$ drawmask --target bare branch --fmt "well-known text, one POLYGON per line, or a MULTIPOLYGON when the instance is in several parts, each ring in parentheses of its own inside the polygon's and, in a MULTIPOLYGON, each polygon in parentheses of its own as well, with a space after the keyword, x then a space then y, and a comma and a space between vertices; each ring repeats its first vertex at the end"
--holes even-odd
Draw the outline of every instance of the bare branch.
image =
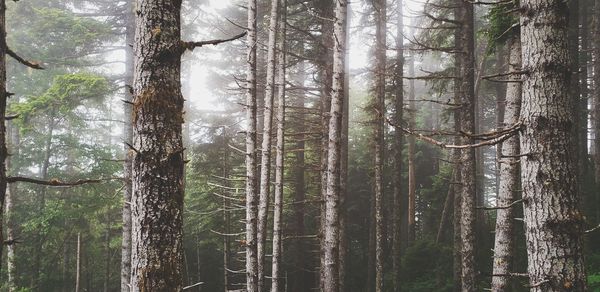
POLYGON ((193 51, 195 48, 200 47, 207 45, 215 45, 236 40, 246 36, 247 32, 248 31, 246 31, 242 33, 227 39, 220 39, 204 41, 195 42, 189 41, 191 42, 181 42, 183 43, 183 47, 188 50, 193 51))
POLYGON ((68 182, 60 181, 56 179, 47 180, 43 180, 34 178, 23 177, 17 176, 6 177, 7 183, 23 182, 36 184, 41 185, 57 187, 66 187, 77 186, 86 184, 99 183, 112 180, 122 180, 124 179, 119 177, 96 179, 82 179, 72 182, 68 182))
POLYGON ((39 63, 31 61, 29 61, 23 58, 18 55, 13 51, 9 48, 6 48, 6 53, 11 57, 20 63, 28 67, 35 69, 42 70, 44 69, 39 63))

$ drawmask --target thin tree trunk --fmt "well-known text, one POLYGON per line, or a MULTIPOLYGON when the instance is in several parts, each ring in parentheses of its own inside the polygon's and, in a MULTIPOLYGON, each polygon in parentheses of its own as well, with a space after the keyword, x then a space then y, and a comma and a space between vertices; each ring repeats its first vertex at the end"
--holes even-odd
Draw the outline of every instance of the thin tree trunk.
POLYGON ((110 246, 111 236, 110 231, 111 233, 111 227, 110 216, 107 212, 106 218, 107 222, 106 221, 106 226, 104 242, 105 260, 105 266, 104 277, 103 290, 104 292, 108 292, 111 278, 110 280, 111 251, 110 246))
POLYGON ((180 291, 183 287, 183 262, 182 229, 184 164, 182 132, 184 99, 181 92, 180 75, 181 55, 185 49, 180 38, 180 1, 144 0, 138 2, 136 18, 136 40, 134 44, 134 80, 133 85, 134 99, 132 121, 133 126, 132 191, 132 266, 131 285, 133 291, 180 291))
MULTIPOLYGON (((392 234, 393 238, 392 255, 393 292, 400 292, 401 274, 401 226, 402 222, 401 218, 402 200, 402 153, 404 145, 402 132, 397 128, 394 132, 394 156, 393 195, 393 230, 392 234)), ((403 1, 397 0, 396 5, 397 12, 396 39, 396 58, 394 82, 395 87, 394 92, 395 97, 394 102, 394 122, 398 125, 403 125, 404 89, 404 85, 403 81, 404 73, 404 48, 403 1)))
MULTIPOLYGON (((223 280, 224 292, 229 291, 229 273, 228 271, 230 263, 231 245, 231 241, 229 236, 223 236, 223 280)), ((229 169, 229 155, 228 146, 229 140, 227 136, 227 131, 226 127, 223 127, 222 142, 223 155, 222 168, 222 174, 225 179, 224 183, 225 187, 231 187, 227 180, 230 176, 229 169)), ((229 210, 231 209, 231 204, 229 198, 223 198, 223 206, 224 234, 231 234, 231 214, 229 210)), ((198 273, 199 275, 200 257, 200 236, 197 234, 197 251, 198 273)), ((224 188, 223 195, 227 194, 226 193, 224 188)), ((198 283, 202 280, 198 279, 198 283)), ((203 286, 201 285, 197 287, 203 286)))
POLYGON ((383 182, 384 136, 385 89, 386 75, 386 51, 387 47, 386 36, 386 0, 372 0, 374 11, 376 29, 375 50, 375 82, 373 106, 373 116, 374 120, 373 131, 374 155, 374 189, 375 211, 375 292, 383 292, 384 241, 383 232, 384 227, 383 218, 384 189, 383 182))
POLYGON ((444 203, 442 214, 441 214, 439 226, 436 235, 436 243, 441 243, 444 232, 449 222, 450 216, 450 211, 452 210, 452 206, 454 199, 455 193, 455 186, 454 182, 456 181, 456 170, 454 166, 453 168, 447 194, 444 203))
MULTIPOLYGON (((340 178, 340 215, 339 219, 340 223, 340 230, 339 263, 340 261, 339 271, 340 291, 346 291, 346 259, 348 246, 347 229, 347 209, 346 200, 348 196, 348 158, 349 136, 349 100, 350 96, 349 91, 350 87, 349 62, 345 62, 344 83, 344 98, 342 123, 341 144, 340 178)), ((346 39, 349 39, 351 16, 351 7, 349 3, 347 8, 346 29, 346 39)), ((349 57, 349 49, 347 47, 344 54, 347 61, 349 57)))
POLYGON ((287 0, 277 0, 282 2, 280 19, 278 22, 278 28, 280 35, 277 45, 278 57, 278 62, 277 67, 278 75, 277 112, 277 130, 275 180, 275 186, 273 235, 272 270, 272 279, 271 292, 278 292, 283 291, 284 286, 282 277, 283 247, 282 237, 283 229, 283 194, 284 172, 284 161, 285 151, 284 153, 285 137, 284 129, 285 123, 285 98, 286 92, 285 87, 286 79, 285 77, 286 71, 285 67, 286 63, 286 58, 285 53, 286 47, 285 43, 286 39, 286 18, 287 0))
MULTIPOLYGON (((7 190, 5 200, 6 232, 7 237, 6 240, 11 243, 7 245, 7 284, 8 292, 16 291, 17 287, 17 283, 16 250, 15 252, 16 244, 14 243, 16 230, 15 227, 14 209, 17 196, 17 184, 9 184, 7 190)), ((19 167, 12 164, 12 158, 19 156, 20 150, 20 138, 19 129, 17 125, 11 122, 7 128, 10 141, 10 151, 11 155, 6 159, 6 168, 14 175, 19 175, 20 170, 19 167)))
MULTIPOLYGON (((290 292, 302 292, 310 289, 307 287, 309 280, 306 264, 306 247, 302 238, 305 234, 305 210, 306 206, 305 202, 306 198, 305 181, 305 134, 298 134, 296 138, 295 146, 296 150, 292 168, 294 180, 293 187, 294 209, 293 207, 294 228, 297 239, 294 240, 294 246, 293 255, 295 259, 295 267, 289 275, 290 277, 288 282, 290 287, 290 292)), ((297 66, 298 70, 296 74, 294 83, 301 87, 305 84, 305 63, 300 61, 297 66)), ((298 94, 292 101, 297 108, 305 108, 305 92, 300 90, 298 94)), ((302 113, 296 113, 299 117, 295 119, 296 123, 295 130, 301 133, 305 130, 304 116, 300 116, 302 113)), ((303 54, 302 47, 300 53, 303 54)))
POLYGON ((334 37, 335 41, 334 44, 332 98, 329 128, 328 160, 327 167, 327 190, 325 198, 325 212, 324 243, 323 256, 325 265, 322 267, 323 271, 323 292, 339 292, 339 199, 341 136, 341 130, 343 111, 344 96, 343 85, 344 80, 346 45, 346 32, 347 0, 337 0, 335 10, 334 37))
MULTIPOLYGON (((476 185, 476 161, 475 150, 471 148, 461 150, 461 181, 462 185, 461 192, 461 269, 462 291, 467 292, 476 291, 475 268, 475 226, 476 212, 475 208, 477 188, 476 185)), ((459 52, 461 60, 460 73, 461 80, 460 87, 461 105, 462 109, 461 114, 461 131, 468 133, 475 133, 475 83, 474 28, 474 7, 472 3, 459 0, 457 1, 458 11, 458 19, 461 23, 460 34, 460 41, 462 44, 459 52)), ((473 139, 469 137, 462 138, 463 144, 472 144, 473 139)))
POLYGON ((79 292, 80 291, 81 273, 81 234, 79 231, 77 234, 77 240, 76 269, 75 288, 75 292, 79 292))
MULTIPOLYGON (((416 189, 415 166, 415 137, 411 134, 408 138, 408 150, 407 148, 408 156, 408 207, 407 217, 408 231, 408 240, 407 245, 410 246, 414 243, 416 236, 416 189)), ((412 79, 409 83, 410 100, 409 103, 409 129, 415 129, 416 125, 415 117, 416 113, 416 108, 414 86, 414 82, 412 79)), ((414 60, 415 56, 414 53, 409 63, 409 76, 415 76, 414 60)))
POLYGON ((592 119, 593 120, 594 142, 593 146, 594 156, 595 180, 597 185, 600 185, 600 42, 598 42, 598 37, 600 37, 600 5, 596 2, 593 17, 593 33, 595 41, 593 45, 594 62, 593 71, 594 69, 593 78, 593 97, 594 105, 592 119))
POLYGON ((257 228, 257 245, 258 267, 258 290, 262 292, 265 287, 265 258, 268 214, 269 212, 271 181, 271 158, 273 111, 275 90, 276 84, 275 85, 276 74, 275 70, 276 60, 276 47, 279 13, 279 0, 271 0, 271 7, 267 59, 267 72, 264 104, 263 127, 263 132, 262 136, 260 186, 257 228))
MULTIPOLYGON (((515 207, 504 208, 497 211, 496 220, 494 253, 493 266, 493 275, 499 276, 492 276, 492 290, 497 292, 510 291, 510 276, 501 276, 511 274, 514 254, 514 228, 515 207)), ((516 200, 518 191, 520 187, 519 163, 517 158, 520 153, 519 141, 519 137, 515 135, 504 142, 501 148, 502 152, 499 160, 500 166, 500 180, 499 193, 497 201, 497 206, 508 206, 516 200)), ((521 49, 519 36, 516 34, 509 39, 509 73, 514 73, 508 77, 516 82, 508 83, 505 104, 505 112, 503 126, 508 127, 518 122, 520 116, 521 94, 521 84, 517 81, 521 78, 516 74, 521 68, 521 49)))
MULTIPOLYGON (((593 26, 592 31, 593 39, 597 40, 592 44, 593 48, 593 97, 591 100, 593 105, 592 112, 592 126, 594 142, 592 150, 594 154, 593 156, 595 173, 594 174, 596 185, 600 185, 600 42, 597 41, 600 37, 600 5, 594 1, 593 18, 592 24, 593 26)), ((597 206, 600 204, 600 192, 596 192, 595 202, 597 207, 593 210, 596 218, 596 223, 600 222, 600 207, 597 206)))
POLYGON ((257 131, 257 87, 256 83, 257 55, 257 0, 248 0, 247 11, 248 9, 247 60, 246 111, 246 118, 248 125, 246 131, 246 156, 245 160, 246 170, 246 273, 246 288, 248 292, 258 292, 258 284, 257 241, 257 189, 256 172, 257 168, 256 157, 257 131))
MULTIPOLYGON (((120 280, 121 292, 127 292, 131 291, 131 238, 132 219, 131 214, 132 182, 132 157, 133 151, 124 143, 125 158, 123 175, 124 179, 123 196, 122 219, 121 267, 120 280)), ((129 46, 135 42, 135 16, 133 12, 135 8, 134 1, 130 1, 126 14, 126 59, 126 83, 132 86, 134 69, 133 64, 133 47, 129 46)), ((133 127, 131 123, 132 108, 130 104, 124 102, 123 107, 123 112, 125 119, 123 132, 124 134, 123 140, 131 146, 133 142, 133 127)), ((133 98, 132 94, 127 90, 125 94, 125 99, 132 102, 133 98)))
POLYGON ((576 147, 574 132, 574 100, 569 91, 570 72, 567 27, 569 10, 565 2, 560 0, 522 0, 521 5, 525 10, 521 15, 521 36, 523 51, 523 68, 527 70, 528 74, 523 75, 523 92, 522 117, 524 128, 521 138, 521 152, 529 155, 521 160, 524 206, 524 215, 528 257, 528 272, 532 292, 573 291, 586 291, 586 279, 583 258, 583 217, 579 208, 576 162, 572 152, 576 147))

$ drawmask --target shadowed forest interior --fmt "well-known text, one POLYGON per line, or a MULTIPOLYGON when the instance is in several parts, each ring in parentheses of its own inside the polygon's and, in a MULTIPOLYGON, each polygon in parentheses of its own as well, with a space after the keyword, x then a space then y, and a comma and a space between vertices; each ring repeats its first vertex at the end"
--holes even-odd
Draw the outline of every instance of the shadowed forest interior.
POLYGON ((591 0, 0 0, 0 204, 1 212, 0 292, 42 291, 364 292, 487 291, 600 291, 600 2, 591 0))

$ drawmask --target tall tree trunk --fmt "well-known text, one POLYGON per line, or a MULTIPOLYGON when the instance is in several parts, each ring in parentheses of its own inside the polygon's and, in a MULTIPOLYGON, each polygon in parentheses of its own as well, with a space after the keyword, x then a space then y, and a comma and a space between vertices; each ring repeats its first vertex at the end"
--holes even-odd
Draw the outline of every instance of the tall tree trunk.
MULTIPOLYGON (((492 290, 497 292, 510 291, 511 287, 509 274, 512 272, 514 252, 514 225, 515 209, 518 205, 509 207, 518 197, 517 193, 520 186, 520 178, 518 156, 520 154, 519 137, 515 135, 502 143, 502 152, 499 158, 500 167, 499 192, 496 206, 503 207, 497 211, 496 220, 494 254, 493 263, 492 290)), ((509 69, 508 74, 513 73, 508 77, 515 82, 508 83, 505 104, 505 110, 503 126, 509 127, 519 122, 521 101, 521 84, 519 83, 520 77, 517 72, 521 69, 521 52, 520 39, 518 34, 513 34, 510 39, 508 44, 509 52, 509 69)))
POLYGON ((284 130, 285 122, 285 100, 286 90, 285 86, 286 80, 285 76, 286 72, 286 57, 285 55, 286 47, 285 43, 286 39, 286 28, 287 0, 277 0, 282 2, 280 19, 278 22, 278 28, 280 35, 277 45, 278 59, 277 69, 278 74, 277 112, 277 130, 275 180, 275 186, 273 235, 272 270, 272 279, 271 292, 279 292, 284 290, 282 269, 283 255, 283 244, 282 240, 283 226, 283 194, 284 172, 284 158, 285 154, 284 150, 285 140, 284 130))
MULTIPOLYGON (((475 223, 476 213, 475 206, 477 189, 476 186, 476 161, 475 150, 471 148, 461 150, 461 181, 462 185, 461 192, 461 255, 462 291, 467 292, 476 291, 475 268, 475 223)), ((461 131, 468 133, 475 133, 475 71, 474 40, 474 7, 472 3, 459 0, 457 2, 460 27, 460 42, 461 44, 459 52, 461 60, 460 65, 460 75, 461 117, 461 131)), ((469 137, 462 138, 463 144, 472 144, 473 139, 469 137)))
MULTIPOLYGON (((294 231, 297 238, 293 242, 293 253, 295 269, 289 274, 288 283, 291 292, 302 292, 308 290, 308 286, 309 279, 306 264, 306 246, 303 239, 305 232, 305 210, 306 206, 305 171, 305 135, 301 133, 305 130, 305 117, 302 113, 298 112, 295 119, 295 130, 300 133, 296 135, 294 162, 291 167, 293 174, 293 196, 294 204, 293 213, 294 231)), ((304 86, 305 78, 305 63, 299 60, 297 72, 294 77, 294 84, 300 87, 304 86)), ((292 101, 297 109, 301 109, 305 107, 305 94, 303 90, 299 90, 297 95, 292 101)), ((304 52, 300 48, 300 55, 304 52)))
POLYGON ((263 291, 265 286, 265 259, 268 213, 270 201, 271 177, 271 158, 273 111, 275 90, 276 84, 275 85, 276 74, 275 70, 276 60, 276 47, 279 13, 279 0, 271 0, 271 7, 267 59, 267 69, 266 86, 264 102, 263 129, 262 137, 260 187, 257 228, 257 245, 258 267, 258 287, 259 291, 263 291))
MULTIPOLYGON (((597 40, 592 44, 593 48, 593 84, 592 101, 593 105, 592 118, 592 128, 594 132, 594 142, 592 150, 594 153, 593 157, 595 173, 594 174, 596 185, 600 185, 600 42, 597 41, 600 37, 600 5, 594 1, 593 20, 592 22, 593 26, 592 31, 593 39, 597 40)), ((600 207, 597 206, 600 202, 600 193, 596 192, 596 207, 594 211, 596 222, 600 221, 600 207)))
MULTIPOLYGON (((410 246, 413 244, 416 237, 416 188, 415 165, 415 137, 411 134, 408 138, 408 193, 407 218, 408 230, 407 245, 410 246)), ((414 130, 416 126, 416 108, 415 95, 414 82, 412 79, 409 83, 410 100, 409 103, 409 129, 414 130)), ((415 55, 413 54, 409 63, 409 75, 415 77, 414 61, 415 55)))
MULTIPOLYGON (((462 244, 461 237, 461 217, 462 195, 462 174, 461 151, 455 148, 452 152, 452 160, 454 164, 454 173, 455 179, 451 182, 454 186, 453 224, 453 272, 454 292, 461 292, 462 286, 462 263, 461 248, 462 244)), ((461 76, 461 71, 463 60, 459 54, 462 47, 461 32, 460 28, 454 30, 454 47, 457 52, 454 59, 455 64, 454 73, 457 77, 461 76)), ((453 109, 454 130, 457 134, 460 132, 462 124, 462 110, 459 106, 453 109)), ((454 78, 454 103, 461 104, 461 78, 454 78)), ((454 19, 459 20, 460 14, 458 8, 454 10, 454 19)), ((462 142, 460 136, 454 137, 454 143, 458 145, 462 142)))
MULTIPOLYGON (((320 254, 324 254, 325 245, 324 240, 325 213, 326 206, 325 205, 327 189, 327 179, 329 132, 329 128, 331 104, 333 69, 333 54, 331 53, 334 43, 334 24, 329 20, 333 18, 333 4, 334 0, 321 0, 316 5, 319 15, 322 17, 320 30, 321 34, 321 56, 318 61, 319 71, 319 80, 321 80, 321 96, 320 100, 321 114, 321 132, 320 174, 321 184, 320 194, 321 198, 320 211, 320 254)), ((320 256, 320 282, 321 290, 324 290, 324 273, 325 259, 320 256)))
POLYGON ((327 190, 325 198, 325 214, 324 239, 324 247, 322 256, 325 264, 322 268, 323 270, 323 292, 339 292, 339 198, 341 137, 341 129, 343 112, 344 94, 343 86, 345 66, 346 34, 347 0, 336 0, 334 31, 334 44, 332 96, 329 129, 329 135, 327 169, 327 190))
POLYGON ((593 29, 592 29, 595 41, 593 44, 593 53, 594 57, 593 68, 593 96, 594 106, 592 114, 594 137, 593 150, 594 154, 595 178, 596 184, 600 186, 600 42, 597 41, 600 36, 600 5, 596 2, 593 17, 593 29))
MULTIPOLYGON (((6 134, 6 115, 7 99, 8 97, 6 87, 6 52, 7 48, 6 41, 6 21, 5 17, 6 11, 6 5, 5 0, 1 0, 0 5, 0 215, 4 209, 5 198, 7 189, 6 160, 8 157, 6 142, 7 139, 6 134)), ((4 242, 4 237, 2 227, 3 227, 0 219, 0 243, 4 242)), ((2 263, 2 254, 3 250, 0 246, 0 263, 2 263)))
POLYGON ((132 189, 132 266, 131 285, 133 291, 180 291, 183 287, 183 257, 182 234, 184 151, 182 138, 183 108, 184 101, 181 91, 180 76, 181 54, 184 50, 180 37, 180 1, 143 0, 138 2, 136 21, 136 40, 134 44, 134 99, 132 121, 133 126, 132 189))
MULTIPOLYGON (((346 260, 348 247, 347 228, 347 215, 348 215, 346 202, 348 195, 348 158, 349 136, 349 100, 350 96, 349 91, 350 87, 349 62, 345 62, 344 83, 344 98, 342 123, 341 138, 341 150, 340 173, 340 215, 339 219, 340 223, 340 230, 339 263, 340 261, 339 271, 340 291, 346 291, 346 260)), ((345 20, 346 32, 346 39, 349 39, 351 16, 352 15, 350 3, 349 2, 347 9, 347 16, 345 20)), ((347 47, 344 54, 347 61, 349 57, 349 49, 347 47)))
POLYGON ((374 189, 375 213, 375 292, 383 292, 383 270, 384 260, 383 256, 384 242, 383 204, 384 194, 383 178, 384 136, 385 93, 386 71, 386 52, 387 48, 386 35, 386 0, 373 0, 376 30, 375 59, 375 82, 373 108, 373 116, 374 120, 373 131, 374 155, 374 189))
POLYGON ((248 292, 258 292, 258 284, 257 241, 257 180, 256 173, 257 169, 256 156, 257 132, 257 87, 256 83, 257 55, 257 0, 248 0, 247 11, 248 9, 247 59, 246 110, 246 118, 248 125, 246 131, 246 155, 245 159, 246 171, 246 260, 246 288, 248 292))
MULTIPOLYGON (((133 152, 125 143, 124 148, 125 153, 124 170, 123 172, 124 176, 123 201, 122 212, 122 233, 121 256, 121 265, 120 282, 121 292, 127 292, 131 291, 131 240, 132 217, 131 210, 132 186, 132 156, 133 152)), ((134 1, 130 1, 126 10, 126 37, 125 41, 126 55, 126 83, 132 87, 134 70, 133 49, 132 45, 135 41, 135 16, 133 11, 135 7, 134 1)), ((133 127, 131 122, 132 110, 131 104, 125 103, 123 105, 124 122, 123 137, 124 141, 130 145, 133 143, 133 127)), ((132 103, 133 97, 130 91, 126 91, 125 95, 125 99, 132 103)))
MULTIPOLYGON (((401 232, 402 216, 401 212, 402 206, 402 153, 404 145, 403 138, 403 132, 399 129, 395 129, 394 134, 394 149, 393 202, 393 227, 392 237, 393 241, 392 252, 392 256, 393 292, 400 292, 401 276, 401 241, 402 237, 401 232)), ((394 81, 394 93, 395 97, 394 102, 394 121, 396 125, 403 125, 404 91, 404 49, 403 0, 397 0, 396 5, 397 24, 396 25, 396 59, 394 81)))
POLYGON ((522 118, 524 129, 521 138, 521 152, 528 155, 521 159, 524 205, 524 215, 528 256, 528 274, 532 292, 545 291, 584 291, 586 287, 586 280, 583 262, 583 216, 579 210, 576 164, 572 152, 576 145, 574 139, 574 103, 569 91, 570 70, 567 33, 568 15, 569 10, 565 2, 560 0, 522 0, 521 5, 524 10, 521 16, 521 36, 523 51, 523 67, 528 73, 523 76, 523 93, 522 118))

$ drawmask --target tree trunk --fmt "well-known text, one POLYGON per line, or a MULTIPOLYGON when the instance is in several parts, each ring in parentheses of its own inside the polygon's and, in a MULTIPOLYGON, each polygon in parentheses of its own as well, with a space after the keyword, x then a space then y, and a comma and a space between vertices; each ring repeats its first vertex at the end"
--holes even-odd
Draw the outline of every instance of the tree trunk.
POLYGON ((246 288, 248 292, 258 292, 258 274, 257 251, 257 200, 256 173, 257 169, 256 156, 257 132, 257 91, 256 69, 257 55, 256 51, 257 47, 257 0, 248 0, 248 12, 247 57, 246 112, 246 119, 248 124, 246 132, 246 156, 245 160, 246 170, 246 254, 246 288))
MULTIPOLYGON (((494 250, 493 269, 492 284, 492 290, 497 292, 510 291, 511 287, 510 282, 511 278, 507 275, 512 272, 514 252, 514 226, 515 208, 519 205, 515 205, 511 207, 499 209, 496 216, 495 241, 494 250)), ((514 202, 518 196, 517 193, 520 187, 520 178, 518 156, 520 154, 519 137, 515 135, 504 142, 501 148, 502 152, 499 158, 500 167, 499 192, 496 205, 500 207, 504 207, 508 206, 514 202)), ((505 104, 505 110, 503 128, 509 127, 515 124, 519 121, 521 100, 521 83, 519 83, 520 77, 517 73, 521 67, 521 49, 519 36, 515 34, 509 39, 509 73, 514 73, 508 77, 515 82, 508 83, 505 104)))
MULTIPOLYGON (((416 237, 416 182, 415 173, 415 137, 411 134, 408 138, 408 193, 407 218, 408 229, 407 246, 411 246, 413 244, 416 237)), ((416 126, 415 116, 416 114, 416 109, 415 94, 414 81, 410 79, 409 84, 410 99, 409 104, 409 129, 414 130, 416 126)), ((415 55, 413 54, 409 64, 409 75, 415 77, 414 61, 415 55)))
POLYGON ((383 219, 384 190, 383 179, 384 139, 385 86, 386 78, 386 52, 387 48, 386 35, 386 0, 372 0, 374 10, 376 30, 375 49, 375 82, 373 106, 373 116, 374 120, 373 131, 374 153, 374 189, 375 211, 375 292, 383 292, 384 238, 383 233, 384 226, 383 219))
MULTIPOLYGON (((125 153, 124 170, 124 186, 123 190, 122 225, 121 264, 120 282, 121 292, 127 292, 131 291, 131 236, 132 219, 131 214, 132 182, 132 156, 133 152, 125 143, 124 148, 125 153)), ((126 53, 126 82, 129 86, 133 84, 133 77, 134 71, 133 62, 133 47, 129 46, 135 42, 135 16, 133 11, 135 7, 133 0, 128 5, 126 12, 126 38, 125 43, 126 53)), ((123 137, 124 141, 130 145, 133 143, 133 128, 131 123, 132 109, 131 104, 123 103, 124 122, 123 137)), ((126 89, 125 99, 132 102, 133 98, 132 94, 126 89)))
POLYGON ((80 291, 81 277, 81 234, 79 231, 77 234, 77 240, 76 269, 75 288, 75 292, 79 292, 80 291))
POLYGON ((341 135, 341 130, 343 111, 344 95, 343 84, 344 80, 346 45, 346 32, 347 0, 337 0, 335 10, 334 37, 335 40, 334 45, 332 96, 329 129, 328 157, 327 164, 327 190, 325 198, 325 216, 323 256, 325 265, 322 267, 323 271, 323 292, 339 292, 339 199, 341 135))
MULTIPOLYGON (((595 154, 593 155, 595 172, 594 174, 596 185, 600 185, 600 43, 597 41, 600 37, 600 5, 594 1, 594 6, 592 35, 594 36, 593 49, 593 92, 592 105, 593 103, 592 114, 592 129, 594 132, 594 141, 592 150, 595 154)), ((593 209, 597 224, 600 220, 600 207, 597 205, 600 204, 600 193, 595 191, 596 195, 595 201, 597 207, 593 209)))
POLYGON ((286 42, 286 18, 287 0, 277 0, 282 2, 280 19, 278 22, 278 28, 280 35, 277 45, 278 57, 278 62, 277 67, 278 75, 277 114, 277 130, 275 179, 273 236, 272 269, 272 279, 271 292, 279 292, 284 290, 282 269, 283 255, 283 243, 282 239, 283 227, 283 195, 284 173, 284 158, 285 154, 284 150, 285 138, 284 132, 285 120, 285 97, 286 93, 285 89, 286 59, 285 53, 286 49, 285 40, 286 42))
POLYGON ((273 112, 275 89, 275 80, 276 74, 275 69, 276 61, 276 47, 279 13, 279 0, 271 0, 271 7, 267 59, 267 71, 263 121, 263 132, 262 136, 260 186, 257 228, 257 245, 258 267, 258 287, 259 291, 263 291, 265 278, 265 259, 268 213, 270 201, 271 177, 271 157, 273 112))
POLYGON ((575 148, 574 100, 569 91, 570 75, 568 41, 567 36, 568 8, 565 2, 560 0, 523 0, 520 5, 524 10, 521 16, 521 36, 523 51, 523 68, 528 74, 523 75, 523 93, 522 118, 524 129, 521 138, 521 152, 528 155, 521 160, 524 206, 524 215, 528 256, 528 274, 532 292, 573 291, 586 291, 586 280, 583 259, 583 216, 579 210, 576 162, 572 153, 575 148))
MULTIPOLYGON (((5 17, 6 9, 6 5, 5 0, 0 1, 0 215, 4 208, 5 198, 7 189, 6 172, 6 160, 8 157, 6 142, 7 139, 6 134, 6 115, 7 99, 8 97, 6 87, 6 25, 5 27, 6 21, 5 17)), ((0 243, 5 241, 2 228, 2 220, 0 220, 0 243)), ((2 248, 0 248, 0 263, 2 263, 2 248)))
MULTIPOLYGON (((300 134, 296 135, 294 162, 291 166, 294 178, 293 189, 294 206, 293 211, 294 232, 297 237, 293 242, 293 251, 290 251, 295 260, 294 265, 295 267, 289 275, 288 283, 291 292, 302 292, 308 290, 308 286, 309 280, 306 263, 306 246, 302 237, 305 235, 305 210, 306 206, 305 173, 305 135, 301 133, 305 130, 306 123, 304 123, 305 117, 300 113, 294 113, 298 116, 295 119, 295 128, 300 134)), ((299 60, 297 72, 294 78, 294 84, 303 87, 305 80, 305 63, 299 60)), ((290 102, 294 102, 294 106, 298 108, 305 108, 305 95, 304 91, 297 91, 300 93, 290 102)), ((304 51, 300 47, 300 55, 304 51)))
POLYGON ((444 232, 448 223, 449 223, 451 207, 453 203, 455 194, 455 186, 454 182, 456 181, 456 171, 454 167, 453 168, 447 194, 445 199, 438 229, 436 234, 436 238, 435 243, 441 243, 444 232))
MULTIPOLYGON (((344 98, 342 123, 341 142, 340 180, 340 215, 339 219, 340 223, 340 230, 339 263, 340 261, 339 271, 340 291, 346 291, 346 259, 348 246, 347 229, 347 209, 346 200, 348 196, 348 191, 347 187, 348 179, 348 158, 349 136, 349 93, 350 75, 349 62, 345 62, 344 83, 344 98)), ((345 20, 346 32, 346 39, 349 39, 351 16, 352 14, 350 4, 348 4, 347 11, 347 16, 345 20)), ((347 61, 349 57, 349 49, 347 47, 344 54, 347 61)))
MULTIPOLYGON (((454 186, 453 224, 453 270, 454 292, 461 292, 462 287, 462 263, 461 248, 462 244, 461 239, 461 216, 462 194, 462 175, 461 151, 455 148, 452 152, 452 160, 454 164, 454 173, 455 179, 451 182, 454 186)), ((454 128, 454 132, 460 133, 462 122, 462 117, 461 108, 458 107, 453 110, 454 128)), ((454 81, 454 101, 457 105, 461 103, 461 90, 460 92, 461 82, 457 77, 454 81)), ((457 53, 454 58, 455 64, 454 72, 457 76, 461 76, 462 58, 457 53)), ((454 35, 454 45, 457 52, 459 52, 462 46, 460 34, 460 29, 456 29, 454 35)), ((456 145, 461 144, 461 138, 457 136, 453 139, 456 145)), ((455 19, 459 20, 459 14, 458 9, 455 9, 455 19)))
MULTIPOLYGON (((476 187, 476 163, 475 150, 471 148, 461 150, 461 180, 462 186, 460 195, 461 199, 461 269, 462 291, 467 292, 476 291, 475 268, 475 224, 476 212, 475 208, 477 188, 476 187)), ((461 60, 460 65, 460 85, 459 89, 461 98, 461 131, 468 133, 475 133, 475 80, 474 33, 474 8, 472 3, 458 0, 458 19, 461 23, 460 32, 460 49, 457 49, 460 55, 461 60)), ((462 144, 473 144, 473 138, 466 137, 462 139, 462 144)))
MULTIPOLYGON (((399 129, 395 129, 394 134, 394 153, 393 198, 393 230, 392 234, 393 238, 392 255, 393 292, 400 292, 401 275, 401 227, 402 221, 401 217, 402 201, 402 153, 404 145, 403 140, 403 132, 399 129)), ((403 43, 404 39, 403 24, 403 0, 397 0, 396 5, 397 12, 396 39, 396 58, 394 82, 395 87, 394 92, 395 97, 394 102, 394 121, 396 125, 403 125, 404 87, 403 81, 404 73, 404 47, 403 43)))
MULTIPOLYGON (((17 289, 17 285, 16 281, 17 277, 15 249, 16 245, 13 241, 15 238, 15 228, 14 207, 17 196, 17 184, 9 184, 7 190, 5 200, 6 232, 7 237, 6 240, 10 242, 7 246, 7 277, 8 275, 7 284, 8 292, 12 292, 17 289)), ((14 175, 19 175, 19 168, 12 165, 11 164, 12 157, 18 157, 20 140, 19 130, 18 126, 11 122, 9 127, 7 127, 8 132, 8 136, 10 140, 10 150, 11 156, 7 157, 6 162, 6 168, 14 175)))
POLYGON ((180 34, 180 1, 144 0, 138 2, 138 11, 136 19, 136 40, 134 44, 134 99, 132 121, 133 126, 132 189, 132 291, 180 291, 183 287, 183 248, 182 244, 183 180, 184 166, 182 132, 184 99, 181 92, 180 77, 181 54, 183 50, 180 34))
POLYGON ((593 29, 592 29, 595 41, 593 45, 594 62, 593 84, 593 97, 594 105, 592 118, 593 118, 594 143, 593 143, 595 174, 595 180, 597 185, 600 185, 600 43, 597 41, 600 36, 600 5, 596 2, 593 17, 593 29))
MULTIPOLYGON (((320 244, 321 254, 324 254, 325 244, 323 241, 324 237, 325 216, 327 185, 327 179, 329 132, 328 134, 330 119, 332 87, 333 73, 333 56, 330 50, 334 46, 333 33, 334 25, 329 19, 333 18, 333 0, 321 0, 316 4, 319 15, 323 18, 321 21, 321 45, 319 63, 319 80, 321 80, 321 96, 320 100, 321 114, 321 129, 322 133, 321 140, 320 167, 320 181, 321 179, 320 190, 321 201, 320 208, 320 244)), ((321 290, 323 290, 324 270, 323 268, 326 264, 323 257, 320 257, 320 282, 321 290)))

